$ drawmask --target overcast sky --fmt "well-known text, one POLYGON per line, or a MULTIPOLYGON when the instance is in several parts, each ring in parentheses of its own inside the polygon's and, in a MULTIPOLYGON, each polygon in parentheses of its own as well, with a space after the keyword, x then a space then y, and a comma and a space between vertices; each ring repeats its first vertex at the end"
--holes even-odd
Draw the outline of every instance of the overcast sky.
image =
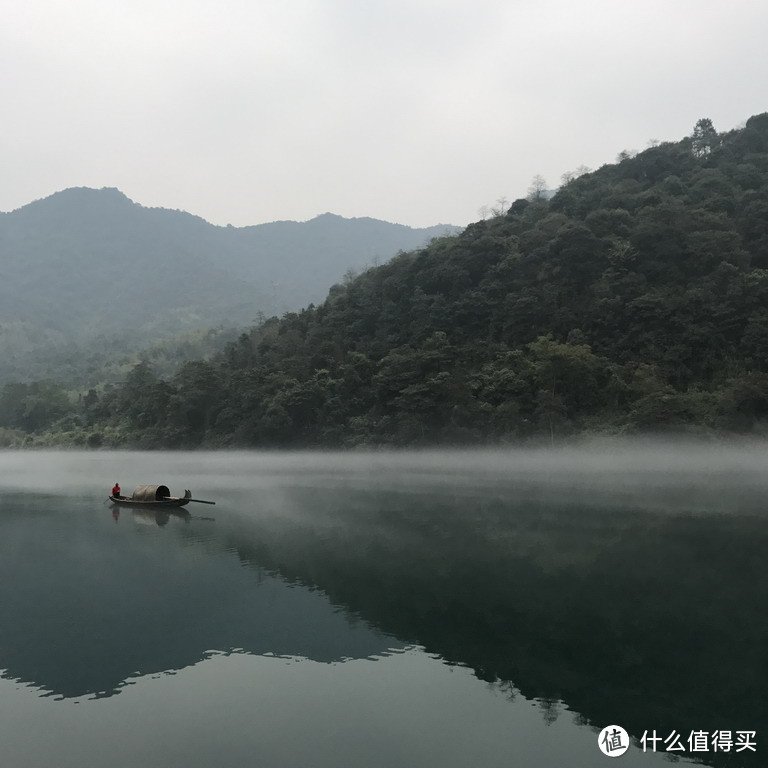
POLYGON ((644 149, 650 139, 677 140, 690 133, 697 118, 710 117, 719 131, 737 127, 753 114, 768 111, 768 1, 644 0, 194 0, 2 0, 0 31, 0 175, 0 210, 7 211, 71 186, 117 187, 141 205, 183 209, 217 224, 247 225, 282 219, 305 220, 327 211, 350 217, 367 216, 419 227, 438 223, 467 224, 498 199, 524 196, 534 174, 542 174, 553 189, 563 173, 583 164, 594 168, 613 160, 622 149, 644 149))

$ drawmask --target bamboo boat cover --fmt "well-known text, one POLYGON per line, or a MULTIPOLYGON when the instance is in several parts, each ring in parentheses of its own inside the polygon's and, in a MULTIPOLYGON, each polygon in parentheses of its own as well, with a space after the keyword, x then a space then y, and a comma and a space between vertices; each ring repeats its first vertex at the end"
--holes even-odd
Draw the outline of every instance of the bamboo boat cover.
POLYGON ((144 502, 160 501, 166 498, 170 497, 170 492, 168 487, 164 485, 142 485, 136 487, 132 494, 131 499, 135 501, 146 501, 144 502))

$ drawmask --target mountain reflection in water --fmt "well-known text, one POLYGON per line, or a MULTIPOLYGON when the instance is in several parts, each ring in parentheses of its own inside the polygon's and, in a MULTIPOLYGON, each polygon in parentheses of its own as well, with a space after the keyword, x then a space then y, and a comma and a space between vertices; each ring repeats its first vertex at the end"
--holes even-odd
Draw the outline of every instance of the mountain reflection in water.
POLYGON ((116 535, 111 510, 97 504, 77 504, 67 499, 53 503, 41 497, 0 497, 0 603, 1 608, 0 663, 7 675, 66 698, 89 694, 110 695, 135 676, 182 669, 195 663, 213 650, 296 656, 325 662, 380 654, 403 645, 359 622, 353 625, 343 612, 330 605, 320 592, 301 588, 256 566, 245 570, 231 567, 238 562, 206 521, 211 539, 198 539, 188 517, 161 512, 122 510, 116 518, 120 526, 132 526, 116 535), (146 524, 165 526, 170 538, 147 537, 146 524))
POLYGON ((285 578, 319 586, 334 601, 382 632, 421 646, 451 663, 469 666, 481 680, 513 686, 527 698, 541 701, 547 717, 556 717, 562 702, 596 725, 618 722, 638 737, 646 729, 689 731, 750 728, 768 734, 768 716, 764 693, 768 679, 768 619, 763 608, 768 602, 768 533, 763 516, 713 514, 679 515, 518 500, 497 492, 414 499, 412 493, 348 491, 342 507, 332 491, 322 495, 315 490, 294 496, 296 508, 312 508, 312 515, 286 526, 262 518, 245 520, 230 542, 242 560, 281 573, 285 578))

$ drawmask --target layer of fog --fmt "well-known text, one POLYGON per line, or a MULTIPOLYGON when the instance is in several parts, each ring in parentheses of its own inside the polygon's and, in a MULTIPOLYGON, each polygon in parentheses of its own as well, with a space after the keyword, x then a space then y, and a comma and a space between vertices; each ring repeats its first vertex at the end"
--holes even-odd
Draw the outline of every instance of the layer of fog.
POLYGON ((563 447, 506 449, 343 452, 294 452, 222 451, 214 452, 0 451, 0 491, 77 494, 105 498, 116 480, 128 494, 136 484, 166 483, 174 494, 191 487, 194 497, 211 499, 232 494, 278 494, 285 489, 310 487, 401 492, 466 494, 491 493, 500 498, 545 500, 560 504, 614 505, 697 512, 743 511, 760 512, 768 492, 768 441, 702 443, 676 440, 604 440, 563 447))

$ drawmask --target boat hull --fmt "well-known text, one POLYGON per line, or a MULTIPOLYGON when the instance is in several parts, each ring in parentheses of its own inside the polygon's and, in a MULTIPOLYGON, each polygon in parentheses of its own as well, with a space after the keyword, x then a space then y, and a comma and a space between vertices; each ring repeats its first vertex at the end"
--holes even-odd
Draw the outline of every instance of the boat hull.
POLYGON ((117 498, 111 495, 109 498, 112 503, 123 506, 160 508, 165 507, 183 507, 189 503, 189 498, 166 498, 162 500, 143 501, 135 500, 128 498, 117 498))

